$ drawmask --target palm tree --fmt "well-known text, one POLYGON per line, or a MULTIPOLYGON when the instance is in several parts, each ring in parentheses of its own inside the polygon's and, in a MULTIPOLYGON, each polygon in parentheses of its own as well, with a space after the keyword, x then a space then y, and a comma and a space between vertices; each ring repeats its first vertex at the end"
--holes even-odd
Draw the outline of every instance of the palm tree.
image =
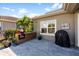
POLYGON ((24 31, 25 33, 26 28, 28 28, 30 20, 31 19, 26 16, 23 17, 23 18, 18 21, 17 20, 16 26, 17 24, 17 28, 22 28, 24 31))
POLYGON ((33 22, 31 20, 28 25, 28 28, 26 28, 26 32, 32 32, 33 30, 33 22))

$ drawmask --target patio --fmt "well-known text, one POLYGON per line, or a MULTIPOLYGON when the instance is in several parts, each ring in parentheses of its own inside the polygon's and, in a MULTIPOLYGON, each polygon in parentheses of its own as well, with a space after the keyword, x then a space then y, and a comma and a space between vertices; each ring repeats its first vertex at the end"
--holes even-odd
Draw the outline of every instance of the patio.
POLYGON ((77 48, 64 48, 59 46, 55 44, 54 43, 53 41, 43 40, 45 39, 41 40, 34 39, 34 40, 29 41, 19 45, 15 46, 11 46, 10 48, 16 55, 21 56, 76 56, 74 55, 79 56, 79 49, 77 48))

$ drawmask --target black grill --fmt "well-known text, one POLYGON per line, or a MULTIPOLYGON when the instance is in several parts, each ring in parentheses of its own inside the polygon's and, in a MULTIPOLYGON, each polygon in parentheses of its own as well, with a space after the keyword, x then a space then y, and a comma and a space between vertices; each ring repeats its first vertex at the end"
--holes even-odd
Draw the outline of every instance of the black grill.
POLYGON ((60 46, 65 47, 70 47, 70 40, 69 36, 67 32, 63 30, 58 30, 55 34, 55 43, 60 46))

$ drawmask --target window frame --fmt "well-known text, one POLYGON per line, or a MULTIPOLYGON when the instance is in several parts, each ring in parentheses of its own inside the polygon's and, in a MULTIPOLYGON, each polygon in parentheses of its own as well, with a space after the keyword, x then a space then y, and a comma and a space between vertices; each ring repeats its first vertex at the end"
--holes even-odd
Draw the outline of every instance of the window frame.
MULTIPOLYGON (((46 35, 55 36, 55 33, 49 33, 48 32, 48 27, 49 29, 48 25, 52 23, 55 24, 55 32, 56 32, 57 28, 56 27, 57 27, 56 23, 57 23, 56 19, 52 20, 50 20, 40 21, 40 34, 42 35, 46 35), (42 29, 41 25, 44 21, 45 22, 47 26, 47 33, 41 33, 41 27, 42 29)), ((45 28, 44 26, 43 28, 45 28)))

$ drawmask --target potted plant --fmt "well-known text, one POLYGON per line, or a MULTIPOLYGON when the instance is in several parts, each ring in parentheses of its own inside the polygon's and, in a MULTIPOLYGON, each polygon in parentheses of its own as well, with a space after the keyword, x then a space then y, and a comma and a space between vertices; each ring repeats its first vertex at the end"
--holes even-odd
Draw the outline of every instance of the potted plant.
POLYGON ((4 32, 4 37, 5 39, 1 42, 3 43, 5 47, 7 47, 11 46, 11 44, 15 36, 15 30, 14 30, 9 29, 4 32))
POLYGON ((3 40, 2 43, 4 46, 6 48, 11 46, 11 42, 8 40, 3 40))
POLYGON ((42 35, 39 35, 38 38, 38 40, 42 40, 42 35))

